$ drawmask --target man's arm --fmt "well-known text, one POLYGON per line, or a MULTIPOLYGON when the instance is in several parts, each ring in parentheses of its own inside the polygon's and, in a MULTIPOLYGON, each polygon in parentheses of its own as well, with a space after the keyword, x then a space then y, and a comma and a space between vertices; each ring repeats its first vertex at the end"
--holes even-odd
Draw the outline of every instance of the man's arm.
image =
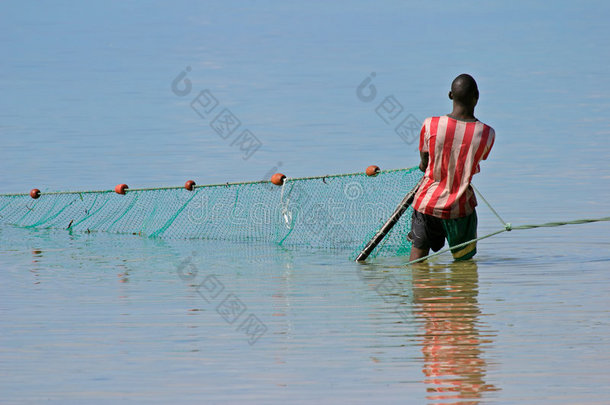
POLYGON ((425 172, 428 165, 429 159, 429 153, 427 152, 420 152, 420 156, 421 160, 419 167, 419 169, 423 172, 425 172))

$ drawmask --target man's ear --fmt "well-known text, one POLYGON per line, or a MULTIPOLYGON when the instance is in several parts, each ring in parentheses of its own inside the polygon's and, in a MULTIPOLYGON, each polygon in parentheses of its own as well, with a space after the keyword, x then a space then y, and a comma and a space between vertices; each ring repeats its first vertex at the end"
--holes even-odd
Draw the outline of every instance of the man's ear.
POLYGON ((453 100, 453 95, 451 91, 449 91, 448 96, 450 100, 453 100))

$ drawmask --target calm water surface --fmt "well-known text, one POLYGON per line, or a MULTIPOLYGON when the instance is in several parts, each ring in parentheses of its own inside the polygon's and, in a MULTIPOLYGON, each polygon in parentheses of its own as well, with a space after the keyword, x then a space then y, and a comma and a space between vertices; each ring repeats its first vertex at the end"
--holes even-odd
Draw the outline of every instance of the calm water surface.
MULTIPOLYGON (((416 144, 404 141, 375 111, 389 95, 401 104, 400 120, 411 114, 416 120, 450 111, 446 95, 451 78, 465 71, 476 76, 482 93, 477 116, 497 129, 497 144, 474 182, 507 221, 518 224, 610 215, 610 75, 610 33, 607 2, 533 2, 449 4, 404 2, 308 2, 297 5, 280 2, 128 2, 28 4, 11 0, 0 5, 0 192, 105 189, 123 181, 132 187, 183 184, 188 177, 203 183, 262 179, 278 169, 292 177, 359 171, 373 163, 387 169, 417 165, 416 144), (205 89, 263 143, 251 157, 212 130, 210 117, 200 117, 190 105, 205 89), (356 97, 356 88, 374 71, 375 100, 367 102, 356 97), (172 92, 172 82, 185 71, 178 83, 187 94, 172 92), (468 23, 455 24, 461 14, 468 23)), ((379 259, 365 265, 352 264, 346 251, 319 251, 207 241, 151 240, 137 237, 0 227, 0 403, 384 403, 610 403, 610 227, 605 223, 567 227, 513 232, 481 242, 476 261, 457 265, 445 255, 424 266, 406 267, 404 258, 379 259)), ((498 229, 500 224, 483 205, 479 209, 480 235, 498 229)))
POLYGON ((453 264, 445 260, 410 268, 404 266, 405 259, 380 259, 372 264, 360 265, 347 261, 343 252, 292 251, 265 245, 241 245, 203 241, 163 241, 116 235, 70 235, 63 232, 1 229, 3 282, 1 286, 2 393, 8 403, 49 401, 58 403, 105 402, 112 400, 167 403, 177 399, 184 402, 337 402, 452 403, 458 400, 494 402, 606 403, 609 345, 607 258, 586 259, 600 250, 608 252, 608 243, 599 235, 594 248, 577 244, 582 256, 562 256, 566 240, 533 242, 539 249, 538 257, 521 259, 514 254, 493 253, 501 243, 482 243, 483 252, 473 263, 453 264), (234 321, 223 318, 222 302, 231 294, 243 304, 243 315, 234 321), (257 332, 239 326, 250 315, 257 317, 263 329, 257 332))

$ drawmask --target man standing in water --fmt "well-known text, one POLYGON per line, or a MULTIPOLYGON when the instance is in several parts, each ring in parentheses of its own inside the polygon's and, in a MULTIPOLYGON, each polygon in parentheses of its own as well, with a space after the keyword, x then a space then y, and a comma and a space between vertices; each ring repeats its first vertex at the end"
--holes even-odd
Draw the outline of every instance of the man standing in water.
MULTIPOLYGON (((494 142, 495 134, 493 128, 477 120, 473 113, 479 97, 477 84, 473 77, 467 74, 461 74, 452 81, 449 97, 453 102, 453 110, 449 115, 426 118, 421 129, 419 147, 421 158, 420 168, 424 173, 423 181, 414 197, 412 223, 412 229, 407 238, 412 242, 411 261, 428 255, 430 249, 437 251, 443 247, 446 238, 450 247, 475 239, 477 234, 476 197, 470 183, 473 175, 480 171, 479 161, 487 159, 494 142)), ((464 247, 451 250, 455 260, 464 260, 472 258, 476 253, 476 241, 464 247)))

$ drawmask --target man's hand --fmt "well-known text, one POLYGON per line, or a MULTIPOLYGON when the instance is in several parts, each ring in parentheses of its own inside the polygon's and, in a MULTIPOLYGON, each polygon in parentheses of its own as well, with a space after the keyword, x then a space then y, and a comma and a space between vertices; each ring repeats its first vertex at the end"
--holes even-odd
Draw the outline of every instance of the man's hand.
POLYGON ((425 172, 427 168, 429 160, 429 153, 427 152, 420 152, 420 156, 421 160, 419 167, 419 169, 423 172, 425 172))

